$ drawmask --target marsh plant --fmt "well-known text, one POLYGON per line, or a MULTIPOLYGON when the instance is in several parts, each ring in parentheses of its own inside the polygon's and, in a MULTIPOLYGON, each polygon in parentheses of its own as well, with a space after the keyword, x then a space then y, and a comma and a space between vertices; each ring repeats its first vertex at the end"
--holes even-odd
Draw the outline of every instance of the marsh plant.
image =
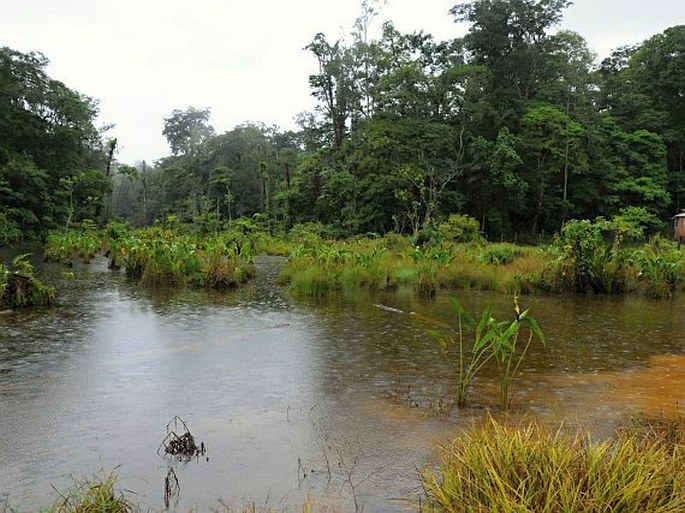
POLYGON ((254 265, 251 248, 248 240, 240 237, 232 232, 205 237, 188 234, 179 234, 167 229, 154 227, 134 231, 109 242, 110 268, 117 269, 123 267, 127 276, 144 284, 154 286, 172 286, 187 285, 220 289, 237 287, 245 283, 254 276, 254 265))
POLYGON ((48 513, 84 513, 88 512, 109 513, 129 513, 138 510, 124 495, 121 491, 114 489, 117 478, 116 473, 111 473, 101 478, 74 480, 73 486, 69 489, 60 493, 60 497, 52 507, 47 510, 48 513))
POLYGON ((500 404, 503 409, 507 409, 510 401, 510 388, 533 341, 538 340, 544 347, 545 337, 537 322, 530 314, 530 309, 521 310, 517 296, 514 296, 514 308, 515 318, 511 321, 498 321, 493 316, 492 307, 486 307, 482 313, 478 322, 453 298, 452 308, 457 318, 456 336, 448 336, 435 332, 430 333, 440 344, 445 355, 449 355, 450 348, 456 349, 457 358, 456 393, 456 402, 458 406, 465 406, 469 389, 474 378, 491 359, 496 363, 498 373, 500 393, 500 404))
POLYGON ((55 289, 45 285, 34 276, 34 268, 29 259, 30 254, 26 253, 16 256, 8 266, 0 262, 0 308, 19 308, 35 306, 47 306, 53 303, 55 298, 55 289))
POLYGON ((596 513, 602 512, 649 513, 685 511, 685 471, 682 433, 675 443, 665 443, 661 436, 645 435, 644 429, 626 431, 609 440, 594 441, 585 435, 569 433, 562 429, 548 430, 535 423, 522 427, 510 427, 491 419, 486 425, 463 432, 443 454, 443 462, 436 468, 427 468, 422 475, 426 502, 421 509, 434 512, 527 512, 550 513, 563 512, 596 513))
POLYGON ((86 263, 90 262, 101 249, 103 237, 92 222, 85 220, 82 224, 80 229, 64 230, 57 230, 49 232, 46 240, 44 257, 46 261, 51 261, 60 263, 68 266, 72 265, 75 258, 79 258, 86 263))

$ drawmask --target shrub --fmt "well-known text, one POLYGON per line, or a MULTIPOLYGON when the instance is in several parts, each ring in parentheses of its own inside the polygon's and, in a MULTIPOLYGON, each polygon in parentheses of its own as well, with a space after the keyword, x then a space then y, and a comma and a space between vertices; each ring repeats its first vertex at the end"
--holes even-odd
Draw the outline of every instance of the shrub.
POLYGON ((477 242, 484 239, 481 232, 479 223, 476 219, 464 214, 450 214, 446 222, 438 224, 438 233, 443 241, 460 242, 477 242))

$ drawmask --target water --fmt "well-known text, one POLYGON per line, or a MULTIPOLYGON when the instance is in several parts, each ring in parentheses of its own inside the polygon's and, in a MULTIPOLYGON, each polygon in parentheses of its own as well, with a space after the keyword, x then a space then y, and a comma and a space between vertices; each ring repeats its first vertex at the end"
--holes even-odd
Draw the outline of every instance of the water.
MULTIPOLYGON (((454 370, 425 332, 452 323, 448 294, 426 303, 403 291, 372 296, 365 293, 323 302, 296 300, 275 284, 281 259, 265 258, 258 261, 258 280, 248 288, 236 292, 216 293, 189 290, 154 292, 129 283, 122 275, 108 272, 104 258, 64 273, 57 267, 46 267, 46 279, 59 289, 58 306, 0 315, 0 493, 22 512, 52 504, 57 497, 52 487, 63 490, 76 478, 117 471, 120 487, 136 492, 132 499, 147 508, 162 510, 164 478, 172 464, 180 482, 180 494, 172 510, 221 508, 219 499, 230 505, 251 504, 279 508, 300 504, 311 494, 320 505, 332 504, 353 512, 355 499, 368 511, 399 511, 420 492, 415 470, 438 457, 437 447, 464 426, 497 410, 497 387, 487 371, 474 385, 468 410, 439 413, 441 403, 449 399, 454 370), (196 438, 208 446, 207 458, 171 463, 157 454, 167 423, 175 414, 183 418, 196 438)), ((685 299, 658 302, 637 298, 525 297, 522 302, 531 308, 547 335, 548 349, 534 348, 513 388, 514 415, 581 426, 602 433, 608 432, 629 413, 682 411, 685 400, 685 299)), ((473 313, 492 303, 498 317, 509 317, 513 304, 508 296, 460 291, 456 297, 473 313)))

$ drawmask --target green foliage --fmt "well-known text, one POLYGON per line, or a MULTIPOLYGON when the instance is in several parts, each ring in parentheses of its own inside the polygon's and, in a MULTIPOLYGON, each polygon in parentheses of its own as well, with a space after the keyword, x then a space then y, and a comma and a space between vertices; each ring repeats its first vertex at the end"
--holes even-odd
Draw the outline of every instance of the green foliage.
POLYGON ((579 292, 585 292, 589 290, 596 292, 609 292, 613 290, 613 280, 607 274, 607 265, 611 259, 611 243, 605 239, 603 231, 603 222, 595 223, 585 220, 580 221, 570 221, 565 224, 556 243, 562 253, 559 272, 566 288, 579 292))
POLYGON ((3 208, 3 218, 0 222, 0 240, 11 241, 20 238, 38 238, 48 230, 64 224, 68 220, 94 216, 95 211, 101 207, 101 200, 106 184, 102 171, 97 171, 98 177, 83 184, 76 190, 67 191, 61 184, 75 175, 97 168, 103 162, 104 154, 99 133, 94 126, 97 110, 95 101, 70 89, 60 82, 49 77, 45 71, 49 61, 40 53, 23 53, 0 46, 0 131, 3 135, 0 141, 0 204, 3 208))
POLYGON ((226 288, 234 288, 244 284, 254 276, 254 264, 249 239, 237 232, 228 232, 209 237, 199 237, 191 235, 181 235, 157 227, 137 230, 110 242, 110 267, 114 268, 123 267, 127 276, 153 286, 171 286, 188 285, 221 289, 226 288))
POLYGON ((472 217, 462 214, 450 214, 447 220, 439 224, 437 229, 440 236, 441 240, 452 242, 477 242, 483 239, 478 221, 472 217))
POLYGON ((448 337, 436 332, 430 332, 430 335, 438 341, 446 358, 449 358, 448 351, 456 346, 458 360, 456 381, 457 387, 456 402, 457 406, 465 406, 469 388, 474 378, 482 368, 494 355, 491 350, 492 338, 492 332, 486 332, 485 328, 490 320, 492 311, 490 306, 483 311, 480 321, 476 324, 473 317, 453 298, 451 300, 452 308, 457 318, 457 338, 448 337), (466 346, 465 335, 470 332, 474 333, 470 349, 466 346))
POLYGON ((55 301, 55 293, 54 289, 43 284, 34 275, 34 268, 29 259, 30 253, 17 255, 12 261, 11 265, 0 263, 0 308, 20 308, 36 306, 49 306, 55 301))
POLYGON ((612 293, 639 290, 651 297, 669 297, 682 281, 683 255, 678 251, 674 242, 655 237, 649 243, 641 247, 634 245, 644 239, 642 223, 645 211, 631 210, 626 215, 618 216, 611 221, 600 218, 594 221, 568 221, 554 242, 561 255, 547 270, 548 284, 553 288, 578 292, 612 293))
POLYGON ((678 284, 683 279, 683 255, 672 241, 667 241, 656 235, 641 251, 633 253, 634 262, 639 270, 638 277, 638 286, 645 295, 655 298, 661 298, 670 297, 678 284))
POLYGON ((501 243, 503 244, 495 244, 486 246, 480 254, 479 253, 478 259, 480 262, 499 265, 512 263, 519 252, 514 245, 501 243))
POLYGON ((64 265, 72 266, 74 257, 77 256, 82 259, 84 263, 90 262, 102 247, 102 237, 100 233, 93 229, 92 222, 86 222, 82 230, 56 231, 49 232, 46 240, 44 257, 48 261, 58 262, 64 265))
POLYGON ((437 512, 478 511, 513 512, 517 511, 552 512, 568 511, 592 513, 619 511, 627 513, 680 511, 685 509, 685 468, 682 463, 683 438, 681 434, 674 444, 665 443, 660 431, 644 434, 652 428, 622 432, 612 439, 598 442, 586 436, 569 434, 562 429, 552 432, 533 423, 525 427, 509 427, 491 419, 487 425, 471 429, 459 435, 450 447, 443 450, 443 462, 436 468, 429 467, 421 474, 428 510, 437 512))
POLYGON ((118 476, 113 473, 91 479, 85 478, 80 480, 74 479, 73 487, 59 493, 60 497, 52 507, 48 509, 45 513, 89 513, 93 512, 104 513, 130 513, 135 510, 133 503, 128 500, 121 491, 116 491, 115 486, 118 476))
POLYGON ((530 314, 528 309, 521 312, 518 301, 518 297, 514 296, 515 317, 513 321, 497 321, 493 316, 491 307, 485 308, 477 322, 453 297, 451 301, 453 310, 457 318, 457 339, 434 332, 430 335, 438 340, 445 355, 449 358, 448 350, 455 348, 457 353, 456 404, 463 407, 466 403, 468 390, 473 380, 480 370, 491 360, 496 361, 500 383, 500 403, 503 410, 509 407, 509 389, 534 338, 538 339, 544 346, 545 342, 544 335, 536 321, 530 314), (524 326, 527 330, 527 337, 522 348, 519 342, 519 337, 524 326), (474 341, 469 345, 466 337, 471 337, 474 341))
MULTIPOLYGON (((402 33, 387 21, 375 40, 367 37, 377 9, 366 2, 350 36, 335 40, 318 33, 306 49, 319 67, 308 79, 316 110, 299 116, 299 131, 283 131, 258 123, 247 123, 217 135, 209 123, 210 108, 175 110, 164 120, 164 133, 172 153, 150 166, 143 162, 134 167, 112 161, 115 140, 105 143, 93 124, 97 103, 45 75, 46 57, 0 48, 0 134, 0 243, 9 244, 21 239, 40 237, 55 227, 71 228, 85 218, 106 222, 112 214, 136 227, 174 219, 184 225, 192 222, 199 233, 212 235, 231 228, 236 219, 259 217, 259 232, 278 237, 300 223, 320 223, 328 228, 321 239, 352 237, 366 233, 412 235, 420 245, 476 240, 476 226, 491 240, 546 241, 570 219, 615 219, 625 215, 652 235, 685 201, 684 147, 685 117, 680 100, 685 34, 682 26, 672 27, 640 44, 618 50, 595 71, 592 53, 582 35, 555 28, 570 0, 475 0, 456 4, 450 11, 457 21, 469 24, 465 36, 441 41, 426 33, 402 33), (455 224, 449 216, 456 212, 476 220, 470 226, 455 224)), ((252 242, 272 252, 285 252, 264 235, 252 242)))
POLYGON ((512 322, 502 321, 498 322, 491 318, 487 325, 488 333, 492 333, 492 351, 498 368, 500 381, 500 403, 503 409, 507 409, 509 405, 509 393, 510 387, 520 367, 533 340, 536 339, 545 345, 545 337, 537 322, 530 314, 528 309, 521 311, 518 301, 518 297, 514 296, 514 304, 515 318, 512 322), (519 336, 523 327, 527 328, 527 339, 524 334, 523 348, 519 343, 519 336))

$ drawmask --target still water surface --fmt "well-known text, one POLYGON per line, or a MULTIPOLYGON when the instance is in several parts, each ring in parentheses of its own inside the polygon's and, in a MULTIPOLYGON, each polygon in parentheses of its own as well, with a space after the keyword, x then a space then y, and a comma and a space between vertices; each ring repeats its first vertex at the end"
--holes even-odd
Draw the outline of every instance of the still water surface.
MULTIPOLYGON (((59 289, 58 306, 0 315, 0 505, 4 497, 22 512, 52 504, 56 497, 52 486, 63 490, 75 478, 118 470, 120 487, 136 492, 132 499, 149 509, 163 510, 164 479, 171 464, 156 453, 174 414, 185 419, 195 438, 208 446, 207 458, 172 464, 181 485, 175 511, 221 509, 221 503, 266 505, 277 508, 300 504, 307 496, 354 511, 354 497, 368 511, 400 511, 419 491, 416 469, 437 458, 437 447, 466 425, 497 413, 497 387, 487 372, 474 384, 468 409, 440 414, 440 405, 450 397, 453 369, 426 333, 452 322, 447 293, 428 303, 408 294, 358 295, 321 302, 296 300, 275 283, 281 259, 261 258, 256 282, 244 290, 222 294, 197 291, 154 292, 132 284, 121 275, 108 271, 104 258, 68 271, 46 267, 47 280, 59 289)), ((547 349, 534 348, 513 388, 514 415, 579 426, 604 435, 629 414, 685 411, 685 298, 656 302, 640 298, 546 297, 523 297, 547 335, 547 349)), ((473 313, 493 303, 497 317, 510 317, 512 298, 488 293, 459 292, 456 297, 473 313)))

